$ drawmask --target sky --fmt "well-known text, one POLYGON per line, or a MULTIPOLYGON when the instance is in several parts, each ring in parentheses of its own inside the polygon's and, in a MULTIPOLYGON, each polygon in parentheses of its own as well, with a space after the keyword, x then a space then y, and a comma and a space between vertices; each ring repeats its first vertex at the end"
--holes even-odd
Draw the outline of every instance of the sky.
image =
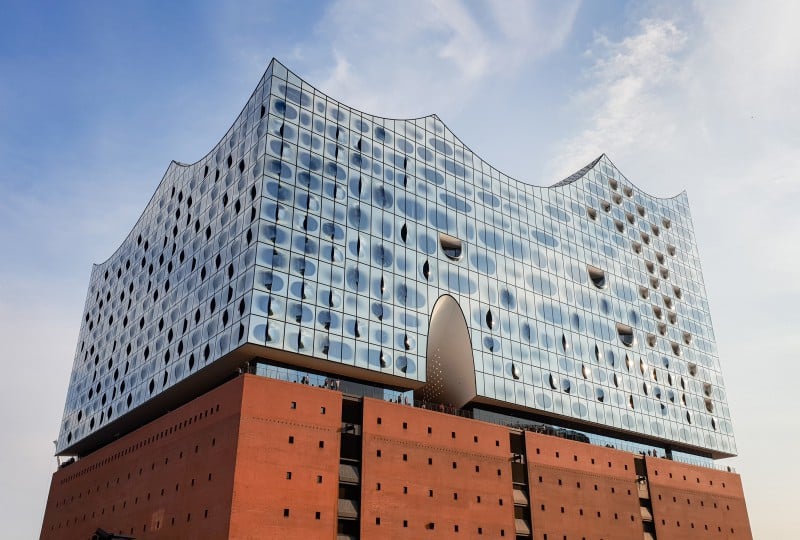
POLYGON ((4 539, 37 537, 56 460, 53 456, 91 268, 111 255, 137 220, 171 161, 194 162, 214 146, 237 116, 273 56, 327 94, 365 112, 388 117, 420 117, 435 112, 473 151, 511 176, 536 185, 551 185, 605 152, 631 181, 652 195, 669 196, 687 190, 740 454, 729 462, 742 476, 754 538, 784 538, 800 531, 800 465, 794 451, 800 444, 797 359, 800 348, 800 72, 800 3, 789 1, 514 1, 406 0, 402 2, 371 2, 366 0, 230 2, 45 2, 0 0, 0 327, 1 357, 7 373, 0 379, 1 471, 0 512, 4 539))

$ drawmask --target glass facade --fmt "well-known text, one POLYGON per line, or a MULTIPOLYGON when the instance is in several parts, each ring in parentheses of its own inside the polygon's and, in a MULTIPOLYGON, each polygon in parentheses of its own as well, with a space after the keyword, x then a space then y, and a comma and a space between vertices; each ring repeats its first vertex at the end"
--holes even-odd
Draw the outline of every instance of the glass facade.
POLYGON ((719 456, 735 454, 735 445, 686 194, 660 200, 637 189, 604 155, 553 187, 537 187, 509 178, 471 152, 436 116, 396 121, 362 113, 325 96, 274 60, 239 117, 214 150, 194 165, 173 163, 133 231, 109 260, 94 267, 57 449, 59 453, 247 343, 282 355, 342 364, 408 381, 408 389, 424 386, 430 376, 428 336, 432 308, 443 294, 456 299, 468 327, 477 399, 543 413, 719 456))

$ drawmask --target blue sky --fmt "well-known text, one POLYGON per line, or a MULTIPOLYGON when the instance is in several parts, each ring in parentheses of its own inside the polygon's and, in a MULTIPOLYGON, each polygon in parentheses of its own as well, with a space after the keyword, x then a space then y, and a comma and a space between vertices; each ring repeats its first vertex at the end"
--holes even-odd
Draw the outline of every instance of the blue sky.
POLYGON ((800 468, 784 461, 798 443, 796 360, 800 344, 800 270, 800 162, 799 37, 793 25, 800 17, 800 4, 789 2, 708 1, 576 2, 413 0, 380 3, 355 0, 328 2, 0 2, 0 264, 0 331, 7 374, 0 382, 0 419, 6 433, 0 455, 5 483, 0 502, 6 538, 28 538, 38 534, 54 459, 51 442, 57 435, 91 264, 109 257, 139 216, 171 160, 193 162, 206 153, 228 129, 273 56, 323 91, 362 110, 385 116, 416 117, 435 112, 476 152, 515 178, 541 185, 551 184, 606 152, 629 179, 652 194, 666 196, 688 190, 740 454, 733 462, 742 473, 755 537, 776 538, 800 530, 799 495, 782 487, 800 483, 800 468))

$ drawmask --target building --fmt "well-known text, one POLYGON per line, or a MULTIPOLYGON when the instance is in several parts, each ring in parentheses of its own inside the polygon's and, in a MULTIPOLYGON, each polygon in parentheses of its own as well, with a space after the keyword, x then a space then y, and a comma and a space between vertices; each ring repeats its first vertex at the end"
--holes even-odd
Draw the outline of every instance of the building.
POLYGON ((686 195, 660 200, 635 188, 604 155, 553 187, 535 187, 507 177, 476 156, 436 117, 392 121, 365 114, 330 99, 273 60, 246 106, 217 147, 195 164, 172 163, 139 221, 114 255, 93 270, 56 453, 69 461, 54 474, 42 530, 42 538, 86 538, 98 529, 138 538, 351 537, 697 538, 751 538, 740 478, 713 461, 735 455, 736 450, 686 195))

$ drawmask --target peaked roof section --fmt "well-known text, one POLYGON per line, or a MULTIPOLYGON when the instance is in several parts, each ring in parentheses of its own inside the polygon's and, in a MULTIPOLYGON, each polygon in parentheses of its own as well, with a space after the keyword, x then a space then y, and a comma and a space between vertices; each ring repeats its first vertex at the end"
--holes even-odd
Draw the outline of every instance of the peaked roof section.
POLYGON ((601 155, 581 169, 577 171, 571 175, 560 181, 548 187, 558 187, 566 185, 571 183, 581 178, 595 166, 606 154, 601 154, 601 155))

